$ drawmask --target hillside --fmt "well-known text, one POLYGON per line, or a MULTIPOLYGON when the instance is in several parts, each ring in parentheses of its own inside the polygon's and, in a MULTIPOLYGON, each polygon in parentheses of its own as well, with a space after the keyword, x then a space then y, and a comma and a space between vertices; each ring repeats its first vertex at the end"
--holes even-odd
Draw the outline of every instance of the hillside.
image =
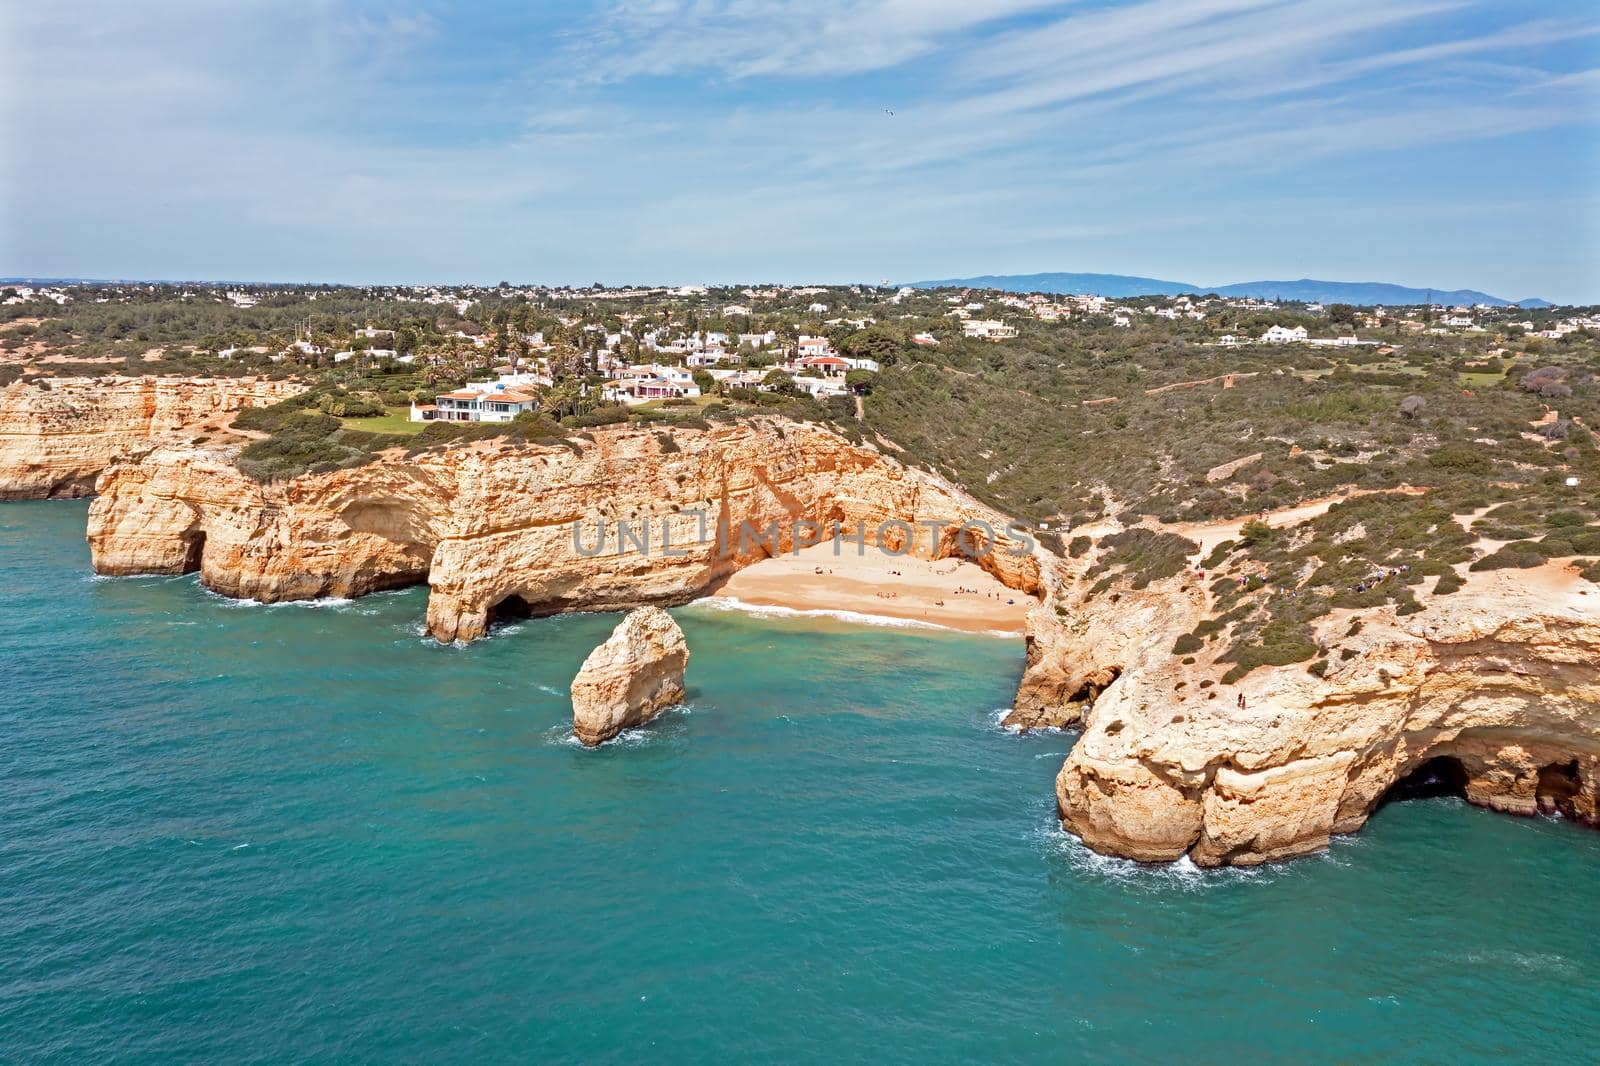
MULTIPOLYGON (((1314 303, 1343 303, 1361 306, 1410 306, 1423 304, 1513 306, 1513 301, 1472 289, 1426 289, 1379 282, 1343 282, 1312 279, 1251 281, 1217 286, 1207 286, 1135 276, 1089 273, 1041 273, 1024 275, 987 275, 910 283, 915 288, 978 288, 1013 292, 1099 295, 1111 298, 1209 293, 1226 296, 1314 303)), ((1551 306, 1547 301, 1534 298, 1515 302, 1515 306, 1538 308, 1551 306)))

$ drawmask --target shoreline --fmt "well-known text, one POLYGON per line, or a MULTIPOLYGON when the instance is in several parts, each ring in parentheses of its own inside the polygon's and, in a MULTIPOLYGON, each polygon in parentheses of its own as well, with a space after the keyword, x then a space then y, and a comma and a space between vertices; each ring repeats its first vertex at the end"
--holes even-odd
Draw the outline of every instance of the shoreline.
POLYGON ((932 562, 908 555, 894 556, 873 549, 862 555, 843 552, 834 556, 830 541, 794 553, 770 558, 741 569, 700 602, 733 608, 761 609, 876 624, 934 628, 995 637, 1017 638, 1025 634, 1027 613, 1039 602, 1034 597, 1006 587, 975 563, 951 557, 932 562))

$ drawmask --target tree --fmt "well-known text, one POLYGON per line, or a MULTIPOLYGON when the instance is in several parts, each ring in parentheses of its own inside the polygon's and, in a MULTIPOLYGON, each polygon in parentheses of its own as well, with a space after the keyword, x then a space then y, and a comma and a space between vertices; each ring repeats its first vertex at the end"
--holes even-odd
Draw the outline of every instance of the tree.
POLYGON ((845 383, 850 390, 859 395, 865 395, 870 393, 876 380, 876 374, 870 371, 852 369, 845 374, 845 383))
POLYGON ((1413 394, 1406 397, 1401 403, 1399 409, 1402 416, 1408 419, 1415 419, 1426 406, 1426 401, 1422 396, 1413 394))
POLYGON ((762 383, 768 390, 779 395, 790 396, 800 395, 801 391, 788 374, 781 370, 775 368, 767 373, 764 377, 762 383))
POLYGON ((710 395, 715 391, 716 381, 710 373, 702 369, 696 369, 691 376, 703 395, 710 395))
POLYGON ((1330 322, 1353 326, 1358 322, 1358 313, 1357 308, 1349 304, 1338 303, 1327 307, 1327 314, 1330 322))
POLYGON ((1240 543, 1246 547, 1252 547, 1269 542, 1276 536, 1276 530, 1260 519, 1251 519, 1242 528, 1240 536, 1240 543))
POLYGON ((894 365, 903 347, 903 341, 898 335, 880 326, 871 326, 849 334, 838 341, 838 347, 847 357, 872 359, 884 366, 894 365))

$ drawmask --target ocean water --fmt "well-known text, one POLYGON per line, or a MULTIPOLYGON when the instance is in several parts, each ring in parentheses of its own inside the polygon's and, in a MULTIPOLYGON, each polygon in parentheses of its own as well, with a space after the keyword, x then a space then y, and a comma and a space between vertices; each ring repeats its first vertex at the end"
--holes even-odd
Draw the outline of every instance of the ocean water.
POLYGON ((1070 735, 1010 736, 994 726, 1022 667, 1018 642, 687 608, 677 613, 692 647, 689 707, 595 752, 571 743, 566 684, 615 617, 581 616, 525 622, 470 648, 439 648, 421 638, 422 589, 317 607, 237 605, 206 593, 190 578, 94 580, 88 570, 81 502, 0 506, 0 1061, 802 1061, 1492 1061, 1515 1056, 1594 1062, 1600 1010, 1600 939, 1593 927, 1600 835, 1554 820, 1507 819, 1445 799, 1392 805, 1325 856, 1253 872, 1138 867, 1092 856, 1057 830, 1051 788, 1070 735))

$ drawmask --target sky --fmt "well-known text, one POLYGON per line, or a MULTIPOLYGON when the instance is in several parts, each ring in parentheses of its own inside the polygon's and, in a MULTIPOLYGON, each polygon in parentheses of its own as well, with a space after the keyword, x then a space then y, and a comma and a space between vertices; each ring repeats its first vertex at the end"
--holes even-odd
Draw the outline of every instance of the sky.
POLYGON ((0 275, 351 282, 675 283, 903 281, 974 274, 1079 271, 1139 274, 1203 285, 1304 276, 1483 290, 1502 297, 1600 303, 1600 5, 1588 0, 650 0, 544 3, 149 0, 0 0, 0 275))

